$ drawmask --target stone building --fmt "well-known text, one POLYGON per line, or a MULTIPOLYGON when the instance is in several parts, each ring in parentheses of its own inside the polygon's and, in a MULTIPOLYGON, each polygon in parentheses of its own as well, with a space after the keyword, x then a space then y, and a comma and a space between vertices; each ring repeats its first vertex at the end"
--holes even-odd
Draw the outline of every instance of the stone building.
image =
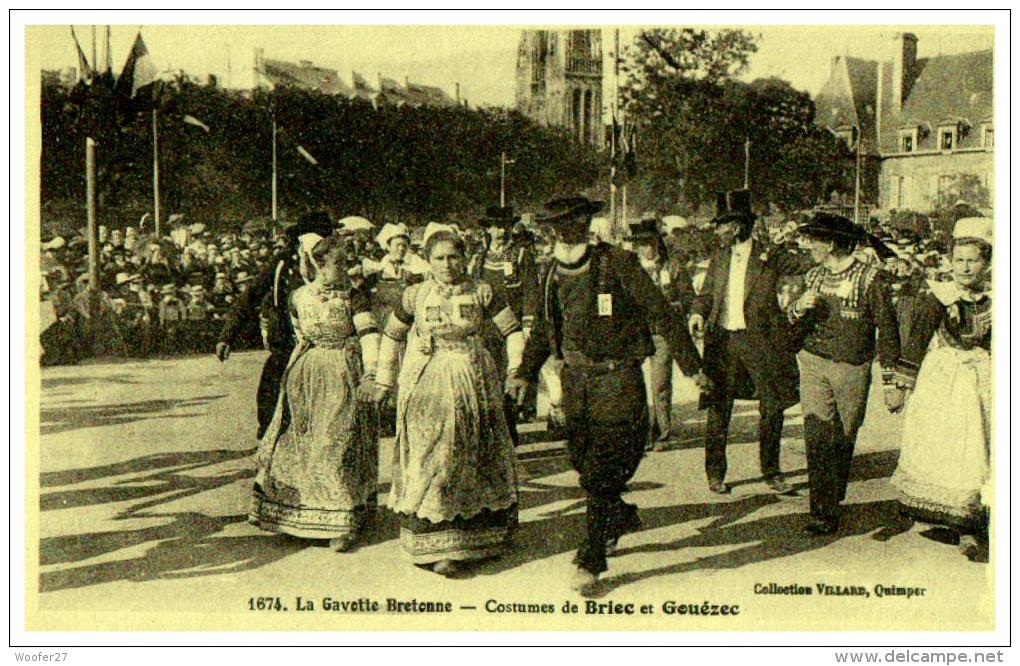
POLYGON ((865 201, 885 210, 909 210, 928 212, 939 204, 959 197, 980 199, 969 203, 990 206, 994 183, 993 60, 991 50, 917 58, 917 37, 910 33, 896 35, 891 59, 883 62, 843 56, 834 56, 829 79, 816 97, 816 121, 844 139, 853 150, 859 140, 863 166, 865 201))
POLYGON ((604 140, 602 99, 603 63, 601 32, 597 30, 523 30, 519 41, 516 70, 516 109, 540 123, 568 127, 579 141, 595 146, 601 146, 604 140))

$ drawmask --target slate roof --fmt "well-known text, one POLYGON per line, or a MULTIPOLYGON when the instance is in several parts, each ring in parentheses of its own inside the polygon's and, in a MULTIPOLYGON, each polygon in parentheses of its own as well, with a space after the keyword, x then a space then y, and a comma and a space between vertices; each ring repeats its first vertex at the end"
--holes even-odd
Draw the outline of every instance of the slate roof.
POLYGON ((270 59, 263 59, 261 73, 276 85, 290 86, 319 91, 326 94, 335 95, 352 96, 354 92, 338 75, 337 71, 312 65, 296 64, 285 61, 270 59))
POLYGON ((918 150, 935 150, 937 143, 937 132, 939 124, 947 120, 964 120, 971 129, 960 137, 957 148, 981 148, 981 122, 993 115, 993 55, 992 50, 937 56, 920 60, 921 71, 904 103, 898 122, 898 126, 915 125, 926 127, 930 133, 919 140, 918 150))
POLYGON ((817 123, 832 129, 849 126, 861 126, 863 137, 862 151, 867 153, 874 152, 873 146, 880 143, 882 153, 898 152, 898 130, 902 127, 921 126, 916 151, 937 150, 939 124, 948 121, 963 121, 965 130, 959 138, 956 149, 981 148, 981 122, 992 117, 993 110, 993 59, 991 50, 919 58, 916 63, 917 75, 899 113, 884 107, 879 118, 878 107, 892 97, 885 94, 886 100, 878 100, 878 78, 882 78, 883 87, 888 88, 892 82, 892 63, 837 55, 829 79, 815 98, 817 123))
POLYGON ((816 117, 819 123, 831 129, 846 127, 861 127, 862 137, 862 151, 866 153, 875 152, 876 140, 876 118, 878 65, 876 61, 837 55, 833 60, 833 69, 828 80, 816 97, 816 117))

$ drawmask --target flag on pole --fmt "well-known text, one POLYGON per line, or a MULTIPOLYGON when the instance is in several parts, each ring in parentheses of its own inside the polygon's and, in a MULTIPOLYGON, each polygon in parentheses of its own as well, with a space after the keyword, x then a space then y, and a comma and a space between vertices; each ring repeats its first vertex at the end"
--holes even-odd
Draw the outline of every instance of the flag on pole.
POLYGON ((634 124, 624 119, 623 126, 620 137, 620 148, 622 151, 622 160, 623 172, 627 178, 631 178, 635 176, 637 171, 636 154, 636 148, 637 138, 634 124))
POLYGON ((78 58, 78 63, 79 71, 78 75, 79 81, 83 81, 87 84, 91 83, 93 76, 93 71, 80 45, 73 27, 71 25, 71 32, 78 58))
POLYGON ((183 117, 183 122, 200 128, 207 133, 211 132, 210 131, 210 127, 203 122, 197 118, 186 113, 183 117))
POLYGON ((157 70, 139 31, 117 83, 117 90, 127 97, 132 98, 137 94, 138 90, 154 83, 157 79, 157 70))
POLYGON ((111 32, 111 25, 105 25, 104 54, 104 61, 102 67, 104 72, 109 73, 112 77, 112 67, 111 32))
POLYGON ((298 153, 306 160, 313 165, 317 165, 320 163, 302 146, 298 144, 297 149, 298 153))

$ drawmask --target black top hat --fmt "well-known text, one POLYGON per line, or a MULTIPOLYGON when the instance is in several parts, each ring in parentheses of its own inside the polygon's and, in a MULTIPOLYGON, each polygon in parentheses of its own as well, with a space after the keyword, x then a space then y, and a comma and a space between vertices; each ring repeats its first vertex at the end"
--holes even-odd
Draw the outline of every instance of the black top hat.
POLYGON ((283 225, 284 232, 293 239, 305 233, 315 233, 325 237, 331 235, 333 231, 333 226, 327 213, 323 211, 314 211, 303 214, 297 222, 283 225))
POLYGON ((660 233, 657 221, 654 217, 644 217, 638 222, 629 225, 630 234, 634 239, 647 238, 660 238, 660 233))
POLYGON ((886 259, 897 255, 896 253, 875 236, 867 232, 861 227, 853 223, 850 219, 836 215, 824 213, 818 213, 806 224, 799 229, 799 233, 803 236, 814 238, 824 241, 839 239, 844 239, 854 241, 860 244, 866 244, 874 249, 879 258, 886 259))
POLYGON ((548 202, 543 211, 536 216, 536 221, 546 224, 560 224, 569 222, 580 221, 587 224, 592 216, 602 210, 605 202, 591 200, 585 197, 578 196, 555 199, 548 202))
POLYGON ((741 189, 724 193, 718 193, 716 215, 712 223, 721 224, 734 221, 753 222, 756 218, 751 208, 751 190, 741 189))
POLYGON ((511 226, 520 220, 520 215, 516 215, 512 206, 510 207, 491 206, 486 209, 485 216, 479 220, 480 225, 487 227, 495 226, 507 228, 511 226))

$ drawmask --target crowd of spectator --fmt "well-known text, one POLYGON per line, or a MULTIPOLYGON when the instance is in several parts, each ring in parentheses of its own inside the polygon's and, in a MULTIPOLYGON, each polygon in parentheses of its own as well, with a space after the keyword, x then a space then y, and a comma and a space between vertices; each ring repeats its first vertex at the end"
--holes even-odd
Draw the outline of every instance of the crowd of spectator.
MULTIPOLYGON (((172 225, 169 233, 162 237, 140 232, 137 228, 99 229, 99 291, 89 290, 87 241, 83 235, 47 237, 42 244, 42 361, 44 365, 75 363, 89 356, 139 357, 211 352, 231 304, 288 243, 286 235, 270 226, 250 223, 239 231, 211 233, 202 224, 172 225)), ((896 254, 882 262, 894 291, 902 327, 909 326, 909 306, 930 280, 945 280, 950 273, 947 242, 937 231, 924 238, 875 223, 871 228, 896 254)), ((684 265, 698 290, 716 241, 709 225, 686 225, 662 230, 668 253, 684 265)), ((796 248, 798 222, 788 221, 760 225, 758 235, 774 244, 796 248)), ((373 230, 354 231, 355 247, 362 257, 378 259, 383 252, 373 239, 373 230)), ((548 260, 552 249, 544 239, 521 228, 517 241, 532 245, 538 263, 548 260)), ((461 229, 471 256, 482 248, 484 233, 480 228, 461 229)), ((626 236, 593 224, 592 239, 627 245, 626 236)), ((255 349, 263 347, 262 333, 256 324, 243 337, 241 348, 255 349)), ((780 284, 780 301, 796 299, 800 286, 795 279, 780 284)), ((421 238, 419 229, 412 232, 412 251, 421 238)))

